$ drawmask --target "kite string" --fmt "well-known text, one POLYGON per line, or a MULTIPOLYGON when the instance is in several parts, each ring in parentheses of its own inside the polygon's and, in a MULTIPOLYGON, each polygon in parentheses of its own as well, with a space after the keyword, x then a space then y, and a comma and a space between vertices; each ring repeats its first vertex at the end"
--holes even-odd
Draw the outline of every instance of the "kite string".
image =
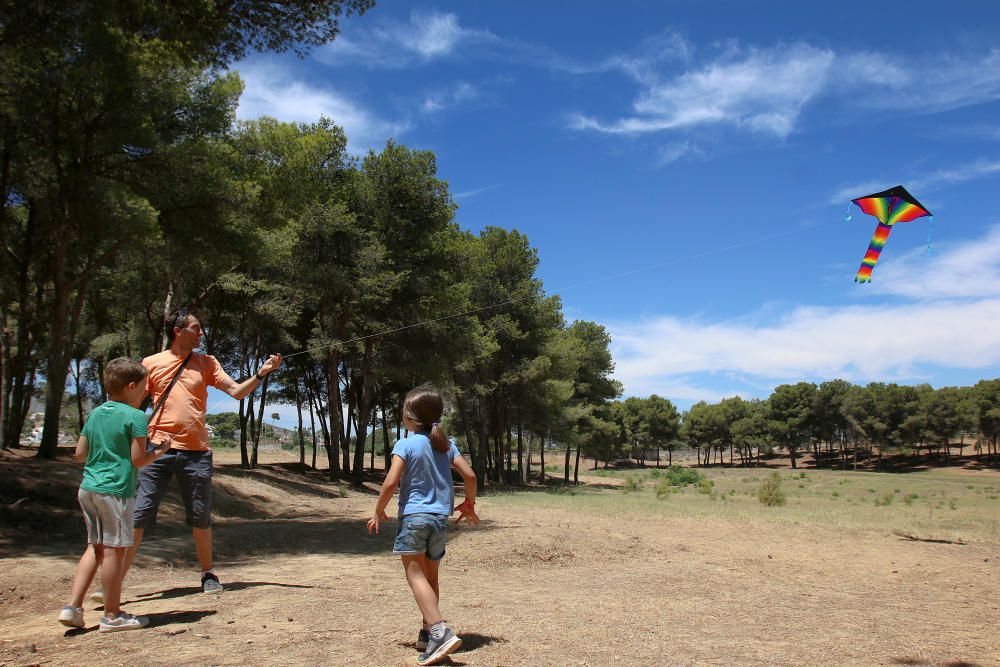
MULTIPOLYGON (((831 223, 821 222, 777 233, 676 258, 626 271, 571 285, 552 291, 549 295, 557 295, 567 291, 600 283, 634 274, 701 258, 787 236, 800 233, 804 230, 816 228, 831 223)), ((379 337, 409 329, 481 312, 535 298, 534 294, 452 314, 341 341, 333 344, 327 344, 284 355, 285 359, 330 348, 335 344, 345 345, 375 337, 379 337)))
MULTIPOLYGON (((831 223, 826 221, 813 224, 805 225, 789 230, 680 257, 626 271, 563 287, 550 293, 554 295, 630 275, 705 257, 799 233, 805 230, 817 228, 831 223)), ((283 359, 327 349, 336 344, 345 345, 426 325, 498 308, 534 298, 535 294, 518 298, 423 321, 330 344, 323 345, 283 355, 283 359)), ((178 433, 169 435, 176 438, 188 431, 199 422, 205 423, 199 414, 178 433)), ((206 412, 224 405, 229 400, 236 400, 228 397, 214 403, 206 412)))

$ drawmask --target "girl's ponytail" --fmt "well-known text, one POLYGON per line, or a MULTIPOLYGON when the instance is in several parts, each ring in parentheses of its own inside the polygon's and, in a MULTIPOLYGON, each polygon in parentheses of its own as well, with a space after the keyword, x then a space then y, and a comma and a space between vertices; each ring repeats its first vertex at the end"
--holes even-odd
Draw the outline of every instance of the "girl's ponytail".
POLYGON ((451 444, 446 434, 437 422, 432 422, 429 438, 433 448, 439 452, 447 452, 451 449, 451 444))
POLYGON ((451 449, 451 444, 446 434, 439 424, 444 408, 444 403, 442 395, 436 388, 429 384, 423 384, 410 391, 404 399, 404 409, 407 413, 407 416, 426 430, 434 451, 447 452, 451 449))

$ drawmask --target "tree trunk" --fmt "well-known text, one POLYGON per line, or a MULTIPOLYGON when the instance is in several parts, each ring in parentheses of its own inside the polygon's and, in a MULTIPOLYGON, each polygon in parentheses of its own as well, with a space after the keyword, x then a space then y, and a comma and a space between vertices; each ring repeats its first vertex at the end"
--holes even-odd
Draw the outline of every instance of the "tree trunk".
POLYGON ((517 426, 517 465, 518 477, 521 483, 525 484, 523 453, 523 441, 522 426, 520 421, 517 426))
POLYGON ((298 431, 298 435, 300 454, 300 466, 303 471, 305 470, 305 444, 303 430, 302 405, 299 382, 297 378, 294 381, 294 387, 297 415, 298 431))
POLYGON ((567 443, 564 464, 564 485, 569 483, 570 468, 571 456, 572 447, 567 443))
POLYGON ((329 480, 334 481, 340 478, 339 443, 341 408, 339 392, 339 353, 335 348, 331 348, 328 354, 327 381, 329 401, 327 406, 329 417, 329 431, 330 439, 328 448, 329 472, 329 480))
POLYGON ((375 454, 376 444, 377 422, 377 417, 378 413, 376 404, 372 409, 372 420, 371 424, 372 430, 372 439, 370 461, 370 467, 373 472, 375 468, 375 454))
POLYGON ((526 484, 530 483, 530 475, 532 456, 532 448, 534 436, 533 432, 529 430, 527 440, 525 464, 526 464, 522 473, 522 483, 526 484))
POLYGON ((388 429, 389 421, 386 404, 388 403, 388 399, 384 397, 382 404, 383 437, 385 469, 387 473, 391 465, 391 454, 388 429))
MULTIPOLYGON (((545 437, 541 435, 540 442, 540 476, 541 482, 544 486, 546 480, 545 461, 545 437)), ((551 435, 548 436, 551 442, 551 435)))
POLYGON ((362 360, 362 373, 361 377, 362 385, 359 395, 358 410, 356 423, 358 428, 356 449, 355 449, 353 477, 354 483, 359 486, 363 483, 364 446, 366 435, 365 431, 368 422, 369 412, 372 408, 373 390, 373 380, 371 370, 374 352, 372 339, 365 339, 365 350, 362 360))
POLYGON ((581 456, 581 448, 579 443, 576 448, 576 453, 574 469, 574 485, 579 485, 578 476, 579 468, 581 456))

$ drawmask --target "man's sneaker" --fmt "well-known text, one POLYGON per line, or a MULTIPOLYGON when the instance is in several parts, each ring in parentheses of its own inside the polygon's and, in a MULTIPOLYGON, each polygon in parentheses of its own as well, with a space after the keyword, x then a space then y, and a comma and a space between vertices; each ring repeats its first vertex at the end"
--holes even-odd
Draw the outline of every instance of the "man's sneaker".
POLYGON ((421 666, 437 664, 447 656, 461 646, 461 639, 454 634, 451 629, 446 627, 443 636, 436 640, 433 635, 429 635, 427 647, 424 652, 419 655, 417 659, 417 665, 421 666))
POLYGON ((418 638, 415 643, 415 648, 420 651, 423 651, 427 648, 429 636, 428 630, 425 628, 421 628, 418 635, 418 638))
POLYGON ((88 599, 92 602, 100 604, 104 603, 104 595, 103 590, 97 589, 90 595, 88 599))
POLYGON ((84 617, 83 618, 84 609, 81 607, 74 607, 70 605, 66 605, 61 611, 59 615, 59 620, 62 624, 70 627, 81 628, 85 626, 84 617))
POLYGON ((223 591, 224 589, 216 575, 211 572, 203 573, 201 581, 203 593, 218 593, 223 591))
POLYGON ((149 623, 148 617, 142 616, 136 616, 123 612, 119 612, 119 614, 113 618, 103 617, 100 622, 99 632, 104 633, 140 629, 146 627, 149 623))

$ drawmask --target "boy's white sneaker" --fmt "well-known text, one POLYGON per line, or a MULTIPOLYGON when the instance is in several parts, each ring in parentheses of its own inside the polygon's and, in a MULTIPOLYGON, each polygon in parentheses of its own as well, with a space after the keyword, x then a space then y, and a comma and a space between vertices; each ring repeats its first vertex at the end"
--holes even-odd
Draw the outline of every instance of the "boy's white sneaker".
POLYGON ((149 623, 148 617, 142 616, 134 616, 124 612, 120 612, 115 618, 102 617, 100 623, 99 632, 103 633, 139 629, 146 627, 149 623))
POLYGON ((59 620, 62 624, 70 627, 81 628, 85 626, 84 617, 83 618, 84 609, 81 607, 74 607, 70 605, 66 605, 61 611, 59 615, 59 620))

